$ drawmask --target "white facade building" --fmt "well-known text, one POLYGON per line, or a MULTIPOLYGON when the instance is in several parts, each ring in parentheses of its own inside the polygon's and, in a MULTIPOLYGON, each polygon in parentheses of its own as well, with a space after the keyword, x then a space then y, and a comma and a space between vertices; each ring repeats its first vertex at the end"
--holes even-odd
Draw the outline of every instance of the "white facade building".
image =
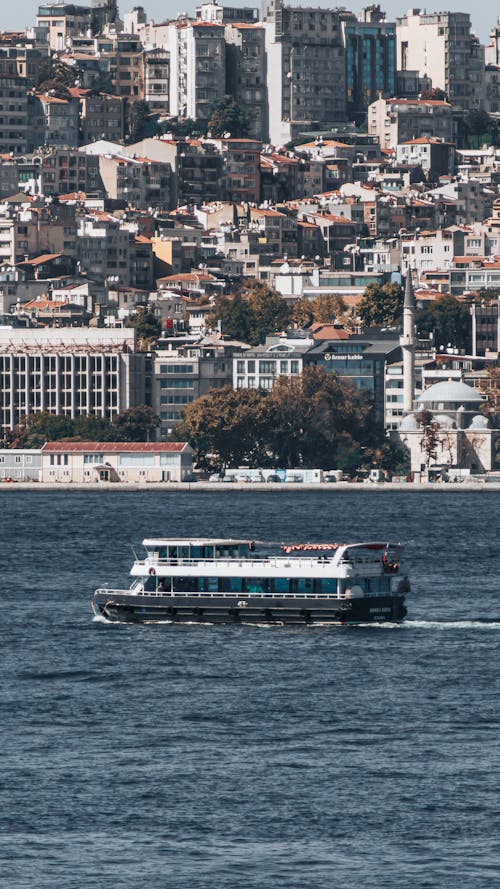
POLYGON ((451 12, 421 13, 420 9, 410 9, 407 15, 396 20, 397 48, 397 67, 401 70, 418 71, 421 78, 426 77, 432 81, 432 87, 443 90, 452 104, 467 110, 476 110, 482 107, 484 91, 484 49, 471 31, 470 14, 460 12, 451 12))
POLYGON ((189 444, 182 442, 154 443, 102 442, 58 442, 47 442, 42 449, 42 481, 49 482, 82 483, 103 482, 149 482, 188 481, 192 478, 193 460, 193 451, 189 444))

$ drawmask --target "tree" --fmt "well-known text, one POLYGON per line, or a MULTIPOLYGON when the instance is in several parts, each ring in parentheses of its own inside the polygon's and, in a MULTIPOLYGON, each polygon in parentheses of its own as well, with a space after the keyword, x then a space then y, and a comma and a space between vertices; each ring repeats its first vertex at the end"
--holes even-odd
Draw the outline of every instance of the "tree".
POLYGON ((96 415, 79 416, 73 419, 67 416, 53 414, 46 412, 34 413, 27 416, 6 436, 7 446, 11 448, 41 448, 46 441, 149 441, 161 421, 149 406, 141 406, 121 412, 112 421, 96 415))
POLYGON ((137 100, 130 103, 128 114, 128 128, 129 138, 131 142, 137 141, 143 138, 147 135, 147 127, 150 116, 150 109, 148 103, 143 100, 137 100))
POLYGON ((177 139, 184 139, 190 137, 195 137, 206 136, 208 127, 208 120, 187 118, 174 121, 168 121, 159 125, 159 131, 163 134, 170 134, 177 139))
POLYGON ((226 335, 254 345, 262 344, 268 335, 284 329, 290 324, 292 316, 290 308, 284 299, 274 290, 266 285, 258 282, 245 291, 240 290, 232 297, 222 297, 216 303, 213 311, 207 318, 208 324, 214 327, 220 322, 222 331, 226 335))
POLYGON ((423 100, 444 101, 447 102, 448 98, 444 90, 436 87, 423 90, 420 95, 420 99, 423 100))
POLYGON ((195 451, 199 465, 205 468, 221 468, 238 465, 288 467, 296 466, 338 468, 348 467, 353 460, 358 466, 363 447, 374 442, 371 422, 371 406, 351 383, 317 368, 307 368, 299 378, 279 378, 270 392, 248 389, 234 390, 229 386, 214 390, 186 407, 184 418, 176 432, 176 437, 187 439, 195 451))
POLYGON ((208 122, 208 130, 212 137, 224 137, 228 134, 233 138, 239 138, 248 136, 250 121, 249 115, 235 100, 232 95, 224 95, 213 106, 208 122))
POLYGON ((55 56, 49 56, 41 59, 38 70, 38 79, 37 90, 44 91, 52 85, 62 85, 67 87, 71 87, 75 85, 75 81, 78 77, 80 73, 80 69, 74 66, 67 65, 55 56))
POLYGON ((481 407, 483 413, 489 417, 494 417, 500 413, 500 367, 488 367, 486 370, 486 377, 479 381, 479 387, 481 392, 487 396, 487 401, 481 407))
POLYGON ((9 448, 41 448, 46 441, 54 441, 64 439, 69 439, 73 436, 74 430, 71 418, 52 414, 47 412, 41 412, 34 414, 29 414, 18 423, 12 431, 7 432, 6 443, 9 448))
POLYGON ((358 307, 358 313, 362 323, 367 326, 392 327, 400 320, 402 314, 404 297, 401 285, 394 283, 387 283, 383 285, 371 284, 366 287, 361 301, 358 307))
POLYGON ((150 344, 152 340, 156 340, 161 335, 161 323, 155 315, 150 310, 147 306, 139 306, 135 312, 129 317, 126 323, 127 327, 135 328, 137 332, 137 336, 140 341, 143 341, 146 347, 150 344))
POLYGON ((186 407, 183 419, 176 430, 176 438, 187 439, 194 449, 199 467, 222 470, 229 465, 239 465, 244 462, 261 466, 265 459, 265 441, 267 429, 266 395, 258 390, 252 389, 243 389, 235 390, 230 386, 224 386, 198 399, 186 407))
POLYGON ((155 431, 160 424, 160 419, 154 412, 152 408, 146 405, 142 405, 137 407, 124 410, 113 419, 112 428, 118 435, 114 440, 120 440, 136 442, 145 442, 155 438, 155 431))
POLYGON ((213 310, 207 317, 207 324, 215 328, 219 324, 225 336, 247 343, 250 341, 252 323, 251 316, 252 315, 250 306, 248 302, 241 293, 237 293, 232 297, 228 296, 224 296, 218 299, 213 310))
POLYGON ((311 323, 315 322, 327 324, 332 323, 341 323, 347 320, 348 316, 348 310, 342 297, 338 295, 323 295, 312 299, 303 298, 294 303, 291 309, 291 320, 300 327, 307 326, 311 323))
POLYGON ((440 426, 433 418, 432 413, 425 409, 416 415, 417 421, 422 430, 422 435, 420 441, 420 445, 422 452, 425 456, 426 465, 428 470, 432 459, 434 462, 437 458, 438 449, 440 444, 440 438, 439 434, 440 426))
POLYGON ((469 350, 471 341, 471 320, 468 308, 450 295, 444 295, 437 300, 418 310, 416 314, 416 324, 419 332, 428 334, 433 333, 435 344, 438 350, 442 345, 445 349, 449 342, 453 347, 469 350))

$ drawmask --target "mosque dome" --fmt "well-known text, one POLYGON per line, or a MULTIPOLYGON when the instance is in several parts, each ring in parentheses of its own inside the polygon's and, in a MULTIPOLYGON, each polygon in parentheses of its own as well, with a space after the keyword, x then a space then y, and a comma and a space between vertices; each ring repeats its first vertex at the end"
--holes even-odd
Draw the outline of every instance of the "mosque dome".
POLYGON ((440 428, 447 429, 452 429, 456 428, 456 424, 450 416, 445 414, 437 414, 433 416, 433 422, 437 423, 440 428))
POLYGON ((483 402, 483 397, 476 389, 462 382, 451 380, 436 383, 423 392, 417 399, 418 403, 423 406, 427 406, 436 405, 452 407, 468 404, 470 410, 472 405, 478 405, 483 402))
POLYGON ((418 431, 419 427, 418 421, 416 419, 414 414, 407 414, 401 421, 399 428, 400 432, 418 431))
POLYGON ((490 425, 488 418, 479 414, 474 416, 470 425, 468 429, 472 429, 479 430, 488 429, 490 425))

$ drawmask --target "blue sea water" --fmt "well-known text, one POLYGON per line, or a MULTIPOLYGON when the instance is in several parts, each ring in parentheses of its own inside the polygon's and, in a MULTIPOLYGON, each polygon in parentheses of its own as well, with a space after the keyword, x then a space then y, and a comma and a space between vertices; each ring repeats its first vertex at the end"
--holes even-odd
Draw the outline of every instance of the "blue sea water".
POLYGON ((216 493, 7 491, 1 497, 2 570, 0 724, 0 886, 10 889, 321 889, 437 889, 487 889, 500 884, 500 580, 498 545, 499 494, 495 492, 225 492, 216 493), (405 542, 413 585, 406 624, 394 628, 287 628, 143 626, 110 625, 92 620, 90 600, 94 586, 125 583, 132 556, 129 546, 155 534, 236 536, 287 541, 394 539, 405 542))

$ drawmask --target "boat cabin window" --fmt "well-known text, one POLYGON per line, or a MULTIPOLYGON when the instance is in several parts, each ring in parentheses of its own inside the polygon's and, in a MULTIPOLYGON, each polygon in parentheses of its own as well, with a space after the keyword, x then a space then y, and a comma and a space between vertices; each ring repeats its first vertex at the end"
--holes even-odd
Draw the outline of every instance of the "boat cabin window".
POLYGON ((249 550, 253 547, 247 543, 235 544, 229 544, 225 542, 218 544, 173 544, 161 546, 155 549, 147 549, 148 557, 154 560, 196 559, 237 558, 247 558, 249 550))

